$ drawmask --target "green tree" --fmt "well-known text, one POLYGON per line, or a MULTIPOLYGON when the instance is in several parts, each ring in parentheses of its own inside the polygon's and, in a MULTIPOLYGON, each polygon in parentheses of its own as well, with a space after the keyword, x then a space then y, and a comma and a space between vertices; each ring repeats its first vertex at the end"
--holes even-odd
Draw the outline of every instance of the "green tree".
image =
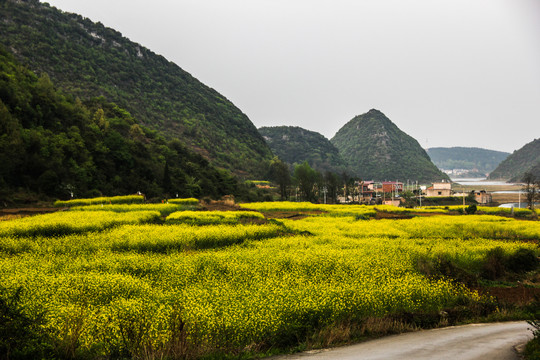
POLYGON ((303 164, 295 166, 294 175, 300 191, 301 195, 305 201, 312 201, 312 202, 316 200, 314 188, 317 180, 317 172, 310 167, 306 160, 303 164))
POLYGON ((169 197, 172 192, 172 184, 170 174, 169 165, 167 161, 165 163, 163 175, 163 179, 162 184, 163 190, 167 197, 169 197))
POLYGON ((270 178, 277 183, 280 189, 280 194, 281 200, 286 200, 288 197, 288 188, 291 184, 291 178, 288 166, 282 161, 278 157, 274 157, 270 163, 270 178))
POLYGON ((337 195, 339 187, 340 182, 339 177, 335 173, 328 171, 324 174, 325 185, 327 189, 327 195, 329 199, 329 202, 334 203, 338 202, 337 201, 337 195))

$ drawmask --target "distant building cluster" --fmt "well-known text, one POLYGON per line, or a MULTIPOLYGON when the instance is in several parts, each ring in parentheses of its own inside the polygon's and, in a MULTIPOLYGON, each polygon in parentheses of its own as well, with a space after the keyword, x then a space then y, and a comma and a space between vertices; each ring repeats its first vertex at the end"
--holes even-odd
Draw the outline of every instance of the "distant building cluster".
POLYGON ((416 184, 407 184, 397 181, 387 181, 383 182, 367 181, 356 181, 353 189, 349 189, 349 194, 344 194, 337 199, 342 203, 355 202, 378 204, 382 204, 399 206, 403 200, 400 194, 404 191, 412 191, 416 196, 437 197, 463 197, 473 194, 476 201, 480 204, 492 203, 492 194, 484 190, 474 191, 470 193, 457 193, 452 189, 452 185, 450 181, 443 180, 440 182, 434 182, 430 187, 420 186, 416 184))

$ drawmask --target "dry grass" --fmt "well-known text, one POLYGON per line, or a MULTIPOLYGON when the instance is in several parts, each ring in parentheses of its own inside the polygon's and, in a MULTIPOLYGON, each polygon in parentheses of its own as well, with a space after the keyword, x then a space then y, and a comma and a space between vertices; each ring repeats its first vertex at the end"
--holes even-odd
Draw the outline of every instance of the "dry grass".
MULTIPOLYGON (((420 328, 412 324, 408 323, 399 318, 393 317, 385 317, 381 318, 373 317, 369 317, 360 323, 350 322, 344 322, 337 324, 333 324, 320 330, 311 337, 307 342, 307 348, 312 349, 325 348, 357 342, 359 339, 374 338, 392 334, 396 334, 418 330, 420 328)), ((445 324, 440 323, 441 326, 445 324)))
MULTIPOLYGON (((493 202, 502 203, 517 203, 519 200, 519 195, 518 193, 514 193, 512 194, 492 194, 492 198, 493 202)), ((525 201, 525 197, 522 193, 521 198, 521 202, 524 203, 525 201)))
POLYGON ((516 184, 491 185, 485 185, 481 184, 475 185, 469 185, 453 184, 451 188, 455 191, 461 192, 463 190, 467 191, 478 190, 485 190, 490 192, 497 191, 516 191, 522 189, 522 185, 516 184))
POLYGON ((0 221, 14 220, 23 217, 22 215, 1 215, 0 217, 0 221))

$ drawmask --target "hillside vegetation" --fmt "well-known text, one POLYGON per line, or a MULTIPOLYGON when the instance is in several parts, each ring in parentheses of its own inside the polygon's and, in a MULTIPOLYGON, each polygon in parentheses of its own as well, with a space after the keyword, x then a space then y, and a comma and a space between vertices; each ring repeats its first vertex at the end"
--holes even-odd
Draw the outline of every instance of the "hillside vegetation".
POLYGON ((311 167, 321 172, 328 171, 338 173, 345 171, 346 167, 345 163, 340 154, 338 149, 327 139, 322 135, 316 132, 297 127, 289 126, 278 126, 274 127, 260 127, 259 131, 270 147, 273 153, 285 162, 291 167, 294 164, 303 164, 306 160, 311 167))
POLYGON ((490 174, 489 179, 498 180, 508 180, 514 182, 520 182, 526 172, 531 172, 536 177, 540 177, 540 138, 532 141, 510 155, 490 174))
POLYGON ((0 42, 22 62, 38 73, 47 73, 56 85, 69 93, 82 98, 103 96, 128 111, 143 124, 155 130, 168 139, 178 139, 219 166, 233 171, 242 176, 257 177, 264 173, 264 166, 272 157, 270 150, 248 117, 222 95, 200 82, 175 64, 126 38, 116 31, 77 15, 63 12, 36 0, 5 0, 0 3, 0 42))
POLYGON ((486 176, 492 171, 504 160, 510 155, 509 153, 472 147, 454 147, 448 148, 439 147, 427 149, 427 152, 434 164, 440 169, 460 169, 469 170, 468 175, 473 175, 486 176))
POLYGON ((447 175, 443 173, 433 164, 425 151, 416 140, 402 131, 380 111, 373 109, 367 113, 357 116, 342 127, 331 140, 354 173, 364 179, 371 179, 380 181, 389 180, 399 180, 403 181, 409 179, 413 181, 426 182, 448 179, 447 175))
POLYGON ((38 76, 21 65, 0 45, 0 171, 0 200, 9 202, 17 192, 25 194, 40 194, 51 197, 68 198, 72 193, 77 197, 88 195, 96 196, 102 194, 111 195, 135 193, 141 191, 150 197, 163 196, 207 196, 217 197, 227 194, 238 194, 238 183, 228 171, 211 166, 206 159, 190 150, 177 140, 168 141, 156 133, 139 124, 127 111, 101 97, 83 101, 55 89, 54 85, 46 74, 38 76))

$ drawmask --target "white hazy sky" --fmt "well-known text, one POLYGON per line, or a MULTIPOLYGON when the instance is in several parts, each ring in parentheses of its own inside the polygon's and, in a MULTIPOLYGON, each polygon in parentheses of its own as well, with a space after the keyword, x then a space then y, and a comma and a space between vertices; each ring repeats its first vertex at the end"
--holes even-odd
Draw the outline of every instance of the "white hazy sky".
POLYGON ((174 0, 48 0, 50 4, 65 11, 77 13, 117 30, 125 36, 174 62, 204 83, 220 92, 246 113, 256 126, 293 125, 319 132, 330 138, 350 119, 373 108, 381 110, 401 129, 418 140, 423 147, 472 146, 511 152, 540 136, 540 0, 174 0))

